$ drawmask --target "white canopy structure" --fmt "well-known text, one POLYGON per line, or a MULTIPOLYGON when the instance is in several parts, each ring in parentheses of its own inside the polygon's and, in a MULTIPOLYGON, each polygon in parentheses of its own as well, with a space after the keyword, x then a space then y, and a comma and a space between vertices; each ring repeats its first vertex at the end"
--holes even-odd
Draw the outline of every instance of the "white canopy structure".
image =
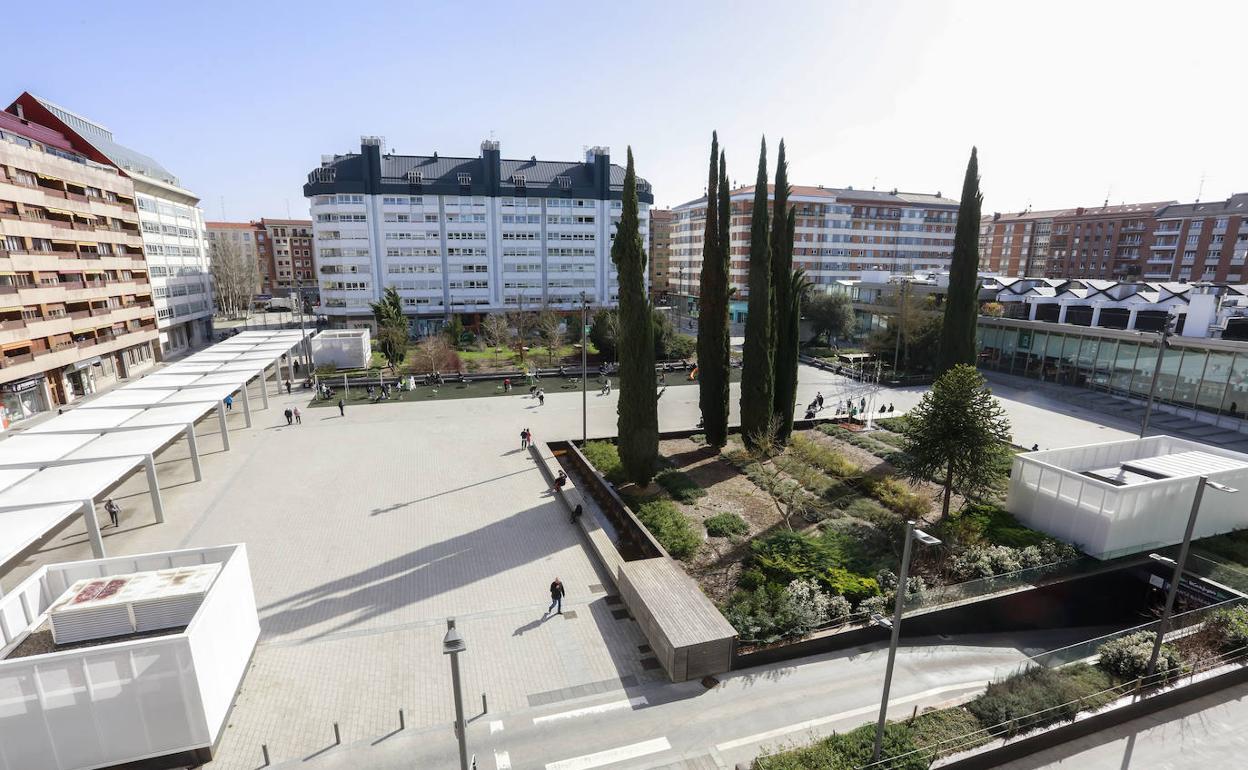
POLYGON ((79 512, 83 514, 93 553, 100 559, 105 553, 95 514, 95 502, 144 465, 157 522, 164 521, 154 457, 158 452, 185 434, 196 481, 203 479, 194 424, 216 410, 224 449, 230 449, 224 398, 240 393, 247 427, 253 425, 247 383, 259 377, 263 404, 267 408, 269 366, 274 367, 274 379, 280 389, 282 362, 287 365, 287 378, 293 377, 293 350, 304 345, 304 336, 298 331, 245 332, 143 378, 0 441, 0 571, 79 512))

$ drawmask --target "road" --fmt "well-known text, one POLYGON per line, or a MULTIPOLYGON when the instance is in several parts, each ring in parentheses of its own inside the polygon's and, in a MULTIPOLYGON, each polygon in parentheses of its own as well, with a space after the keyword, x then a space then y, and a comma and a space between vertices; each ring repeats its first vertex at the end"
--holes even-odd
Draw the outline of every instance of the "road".
MULTIPOLYGON (((470 753, 476 754, 480 770, 535 768, 546 770, 589 770, 593 768, 730 768, 753 759, 760 751, 798 744, 875 719, 887 646, 876 644, 796 661, 722 675, 710 690, 699 682, 645 685, 503 714, 487 714, 474 717, 467 732, 470 753)), ((913 640, 899 651, 890 710, 898 717, 974 693, 987 682, 1014 669, 1031 652, 1065 643, 1068 632, 1041 633, 913 640)), ((458 754, 450 725, 419 731, 408 731, 329 748, 314 756, 275 765, 278 769, 300 767, 318 770, 363 767, 382 769, 455 767, 458 754)))

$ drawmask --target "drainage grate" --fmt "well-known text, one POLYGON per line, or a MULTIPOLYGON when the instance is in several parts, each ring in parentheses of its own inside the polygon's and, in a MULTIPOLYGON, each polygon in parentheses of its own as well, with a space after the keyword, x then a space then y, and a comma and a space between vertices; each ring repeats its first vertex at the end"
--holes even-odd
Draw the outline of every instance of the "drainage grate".
POLYGON ((591 593, 606 593, 604 585, 600 584, 590 584, 588 587, 588 591, 591 593))
POLYGON ((616 619, 625 619, 629 618, 629 614, 627 609, 618 609, 611 612, 612 616, 616 619))
POLYGON ((657 658, 650 657, 652 658, 645 658, 640 661, 643 670, 655 670, 660 668, 660 664, 657 658))
POLYGON ((638 645, 639 652, 644 653, 650 653, 653 649, 647 644, 638 645))
POLYGON ((566 619, 575 619, 577 616, 577 612, 574 610, 570 610, 562 613, 562 616, 566 619))

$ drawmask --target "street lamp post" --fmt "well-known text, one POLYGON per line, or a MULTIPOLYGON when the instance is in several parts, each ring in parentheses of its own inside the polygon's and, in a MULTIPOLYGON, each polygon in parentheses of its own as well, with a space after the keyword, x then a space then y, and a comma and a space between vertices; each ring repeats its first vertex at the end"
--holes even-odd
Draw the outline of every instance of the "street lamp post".
MULTIPOLYGON (((1168 627, 1182 574, 1185 567, 1196 522, 1205 487, 1208 486, 1225 493, 1236 493, 1237 489, 1209 480, 1207 476, 1200 476, 1198 482, 1177 561, 1174 561, 1174 568, 1163 611, 1157 630, 1151 655, 1144 679, 1148 680, 1154 673, 1168 627)), ((1153 554, 1154 559, 1164 561, 1172 561, 1153 554)))
POLYGON ((887 718, 887 710, 903 609, 904 598, 907 588, 908 572, 913 540, 932 546, 939 545, 942 541, 916 527, 916 521, 910 519, 906 524, 902 559, 896 594, 893 618, 889 621, 876 613, 871 620, 877 624, 891 627, 891 637, 880 709, 874 741, 873 762, 879 762, 882 746, 882 740, 887 718))
POLYGON ((1151 378, 1150 387, 1145 412, 1142 418, 1139 437, 1143 439, 1146 435, 1153 405, 1155 391, 1157 386, 1165 350, 1169 347, 1169 339, 1172 333, 1170 327, 1171 322, 1168 317, 1165 325, 1159 333, 1158 350, 1154 371, 1151 378))
POLYGON ((443 642, 443 653, 450 656, 456 718, 455 728, 457 735, 461 770, 469 770, 467 750, 459 664, 457 655, 467 649, 463 638, 456 629, 455 619, 447 618, 447 630, 443 642))
POLYGON ((580 295, 582 305, 581 320, 581 343, 582 353, 581 357, 582 369, 581 375, 582 387, 582 447, 587 443, 587 357, 588 335, 589 328, 588 323, 588 302, 586 294, 583 290, 580 295))

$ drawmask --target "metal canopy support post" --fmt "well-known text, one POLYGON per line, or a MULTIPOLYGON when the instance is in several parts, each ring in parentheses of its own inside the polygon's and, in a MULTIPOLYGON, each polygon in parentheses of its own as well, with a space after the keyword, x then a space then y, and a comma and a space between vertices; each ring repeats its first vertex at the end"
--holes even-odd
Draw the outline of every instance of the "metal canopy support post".
POLYGON ((226 451, 230 451, 229 435, 224 406, 222 403, 218 402, 216 406, 220 431, 222 439, 223 447, 226 451))
POLYGON ((196 481, 202 481, 202 468, 198 449, 194 423, 189 421, 186 430, 188 448, 196 481))
POLYGON ((1182 578, 1182 573, 1186 563, 1195 526, 1208 476, 1199 476, 1192 505, 1190 509, 1183 540, 1170 582, 1163 613, 1159 621, 1145 677, 1146 682, 1153 676, 1168 628, 1178 588, 1182 578))
POLYGON ((263 408, 267 410, 269 407, 269 398, 267 390, 267 366, 261 370, 260 381, 263 408))
POLYGON ((106 556, 99 527, 94 501, 89 498, 82 501, 85 526, 94 558, 102 558, 106 556))
POLYGON ((155 515, 155 519, 157 523, 163 523, 164 519, 163 502, 162 501, 155 467, 154 456, 149 454, 145 459, 145 466, 149 490, 155 515))
POLYGON ((247 428, 252 428, 252 416, 249 397, 249 388, 247 383, 245 380, 241 388, 245 419, 245 424, 247 428))

